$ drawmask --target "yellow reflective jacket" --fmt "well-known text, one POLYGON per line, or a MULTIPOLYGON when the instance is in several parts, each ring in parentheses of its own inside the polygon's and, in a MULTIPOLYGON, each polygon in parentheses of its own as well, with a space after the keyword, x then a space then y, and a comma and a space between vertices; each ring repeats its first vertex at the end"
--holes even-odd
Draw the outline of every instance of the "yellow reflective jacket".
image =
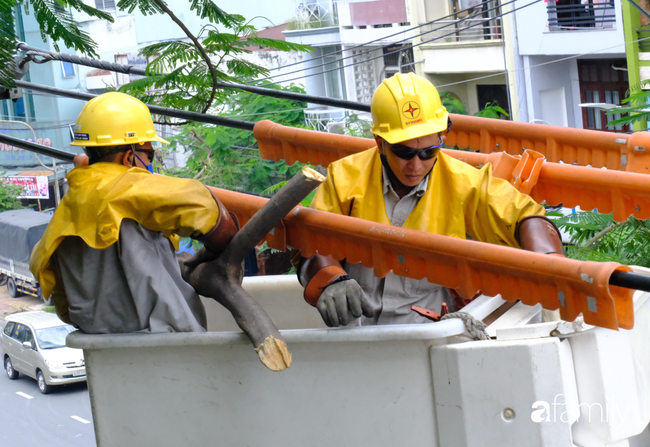
MULTIPOLYGON (((525 217, 534 214, 544 215, 544 209, 529 196, 519 192, 507 181, 493 177, 491 163, 479 170, 440 152, 429 179, 427 189, 402 227, 465 239, 467 235, 478 241, 520 248, 514 236, 516 224, 525 217)), ((377 147, 333 162, 329 167, 326 181, 319 187, 311 206, 316 209, 359 218, 379 223, 391 225, 385 206, 382 181, 382 166, 377 147)))
POLYGON ((218 207, 210 192, 199 181, 154 175, 140 168, 131 168, 113 163, 98 163, 75 168, 66 177, 70 187, 53 216, 42 238, 34 248, 30 261, 30 269, 40 284, 44 297, 50 297, 56 283, 56 278, 50 264, 51 257, 66 236, 79 236, 90 248, 105 249, 118 241, 121 222, 126 218, 134 220, 147 229, 161 232, 172 241, 177 249, 178 237, 198 236, 209 232, 216 224, 219 214, 218 207))

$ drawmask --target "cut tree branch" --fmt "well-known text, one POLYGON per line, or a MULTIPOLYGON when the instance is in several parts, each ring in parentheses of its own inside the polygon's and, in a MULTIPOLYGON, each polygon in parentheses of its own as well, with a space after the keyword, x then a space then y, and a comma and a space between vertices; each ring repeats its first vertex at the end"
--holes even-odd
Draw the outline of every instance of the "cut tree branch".
POLYGON ((619 227, 626 222, 617 222, 619 223, 614 223, 602 230, 586 242, 584 243, 582 247, 584 248, 588 248, 595 244, 598 240, 608 233, 619 227))
POLYGON ((310 193, 324 181, 324 177, 313 169, 305 167, 276 193, 246 224, 233 238, 224 251, 215 258, 205 247, 198 250, 195 256, 181 267, 183 277, 201 295, 213 298, 229 310, 240 328, 244 331, 251 341, 262 363, 271 370, 280 371, 289 367, 292 361, 292 357, 278 329, 264 310, 241 286, 241 266, 244 259, 264 237, 310 193), (207 259, 215 260, 202 262, 207 259))
POLYGON ((209 68, 213 82, 211 94, 207 104, 201 113, 206 113, 213 103, 216 94, 217 84, 218 83, 216 71, 207 53, 204 48, 198 40, 183 23, 166 5, 163 0, 153 0, 164 12, 168 14, 173 21, 180 27, 196 47, 209 68))
MULTIPOLYGON (((212 154, 211 150, 208 150, 207 158, 206 158, 204 166, 201 169, 193 178, 194 179, 199 180, 205 172, 207 168, 207 166, 210 162, 212 154)), ((205 142, 198 134, 195 129, 192 129, 191 132, 196 139, 204 146, 205 142)))

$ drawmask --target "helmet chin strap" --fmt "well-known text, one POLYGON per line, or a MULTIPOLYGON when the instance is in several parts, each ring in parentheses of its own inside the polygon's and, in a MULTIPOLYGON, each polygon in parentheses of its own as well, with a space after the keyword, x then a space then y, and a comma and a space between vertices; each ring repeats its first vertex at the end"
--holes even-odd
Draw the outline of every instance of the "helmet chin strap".
POLYGON ((383 166, 387 173, 388 177, 392 184, 394 189, 411 189, 414 187, 410 187, 402 183, 394 173, 389 164, 387 158, 385 154, 380 155, 381 162, 383 166))

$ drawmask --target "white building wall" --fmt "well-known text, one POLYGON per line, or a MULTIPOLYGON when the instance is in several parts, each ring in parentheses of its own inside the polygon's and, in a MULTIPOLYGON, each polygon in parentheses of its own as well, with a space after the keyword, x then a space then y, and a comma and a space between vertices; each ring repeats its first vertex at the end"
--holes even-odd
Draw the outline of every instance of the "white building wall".
POLYGON ((526 86, 527 108, 527 114, 528 122, 541 122, 535 120, 541 120, 553 125, 564 125, 570 127, 582 127, 582 122, 579 105, 579 85, 577 81, 577 59, 571 59, 539 66, 538 65, 558 59, 552 56, 540 56, 534 57, 524 56, 524 72, 518 75, 519 80, 524 82, 526 86), (556 108, 555 113, 551 109, 553 102, 556 108))
POLYGON ((505 69, 503 48, 500 42, 496 44, 491 42, 487 45, 480 42, 471 42, 471 43, 449 46, 442 46, 428 47, 422 51, 424 59, 424 73, 478 73, 498 71, 502 71, 505 69))

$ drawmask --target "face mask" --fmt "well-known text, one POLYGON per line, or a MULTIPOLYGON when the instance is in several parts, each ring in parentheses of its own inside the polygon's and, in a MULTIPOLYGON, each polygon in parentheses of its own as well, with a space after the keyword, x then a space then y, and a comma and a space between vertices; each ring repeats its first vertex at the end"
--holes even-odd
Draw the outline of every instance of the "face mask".
POLYGON ((141 162, 141 164, 145 166, 147 170, 148 171, 153 174, 153 165, 151 164, 145 164, 143 160, 139 157, 135 151, 133 151, 133 153, 137 159, 141 162))

